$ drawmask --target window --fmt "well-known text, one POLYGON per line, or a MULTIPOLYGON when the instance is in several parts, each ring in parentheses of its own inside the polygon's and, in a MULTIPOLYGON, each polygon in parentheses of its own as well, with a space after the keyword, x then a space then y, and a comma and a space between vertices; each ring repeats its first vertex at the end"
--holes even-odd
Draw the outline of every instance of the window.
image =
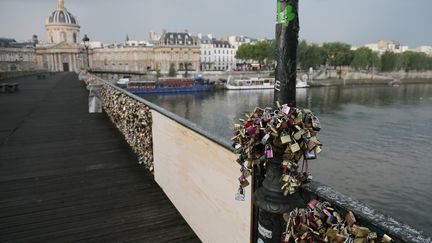
POLYGON ((73 33, 73 42, 76 43, 77 43, 77 37, 76 33, 73 33))
POLYGON ((61 40, 66 42, 67 40, 66 33, 65 32, 61 32, 60 34, 61 38, 61 40))

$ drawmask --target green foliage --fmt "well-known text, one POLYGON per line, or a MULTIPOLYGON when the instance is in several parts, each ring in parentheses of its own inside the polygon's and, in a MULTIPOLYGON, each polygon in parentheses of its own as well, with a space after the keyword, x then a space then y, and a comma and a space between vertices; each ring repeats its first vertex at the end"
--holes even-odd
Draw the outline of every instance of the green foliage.
POLYGON ((397 60, 397 54, 387 51, 381 56, 381 70, 385 72, 392 71, 396 70, 397 60))
POLYGON ((343 43, 339 42, 336 42, 332 43, 324 43, 322 47, 324 51, 325 55, 326 63, 331 66, 337 67, 346 66, 350 65, 352 61, 354 55, 352 50, 351 52, 351 46, 348 44, 343 43))
POLYGON ((176 71, 174 65, 174 63, 171 63, 169 69, 168 76, 171 77, 175 77, 176 75, 176 71))
POLYGON ((158 68, 156 71, 155 77, 157 78, 155 79, 159 79, 162 75, 161 76, 161 72, 158 68))
POLYGON ((304 40, 299 43, 297 56, 299 65, 301 69, 306 70, 310 68, 311 67, 314 69, 318 69, 321 65, 325 64, 325 54, 322 48, 315 44, 308 45, 306 41, 305 42, 304 40))
POLYGON ((372 68, 376 68, 379 64, 380 63, 378 54, 374 52, 370 49, 366 47, 362 47, 354 51, 354 55, 353 59, 351 63, 351 67, 357 70, 372 70, 372 68))
POLYGON ((183 64, 185 65, 185 70, 184 77, 187 78, 189 76, 188 69, 189 64, 187 63, 183 64))
POLYGON ((242 44, 238 49, 235 57, 236 59, 247 60, 252 60, 256 61, 260 64, 264 64, 265 62, 270 63, 273 59, 274 61, 275 47, 275 43, 273 42, 265 41, 265 40, 259 42, 255 44, 242 44))

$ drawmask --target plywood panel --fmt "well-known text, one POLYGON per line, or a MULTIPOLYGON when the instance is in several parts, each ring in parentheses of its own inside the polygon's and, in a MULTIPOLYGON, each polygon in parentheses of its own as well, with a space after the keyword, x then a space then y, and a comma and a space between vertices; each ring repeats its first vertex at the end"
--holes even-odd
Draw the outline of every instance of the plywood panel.
POLYGON ((155 111, 152 111, 153 119, 153 134, 154 156, 155 179, 188 223, 203 242, 250 242, 251 209, 250 186, 246 191, 247 198, 245 202, 234 201, 235 193, 238 187, 239 165, 235 162, 236 156, 232 152, 155 111))

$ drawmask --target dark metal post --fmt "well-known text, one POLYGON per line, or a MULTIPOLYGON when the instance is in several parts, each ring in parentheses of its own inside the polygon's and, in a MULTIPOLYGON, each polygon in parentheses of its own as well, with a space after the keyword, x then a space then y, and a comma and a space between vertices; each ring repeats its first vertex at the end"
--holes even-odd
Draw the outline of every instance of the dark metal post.
POLYGON ((276 54, 276 58, 277 66, 275 71, 276 83, 274 93, 274 106, 276 106, 276 101, 280 101, 280 104, 288 104, 291 106, 296 106, 296 80, 297 58, 298 37, 299 29, 298 4, 298 0, 277 0, 278 10, 276 28, 276 43, 277 47, 276 54))
POLYGON ((90 67, 89 60, 89 53, 88 48, 89 50, 89 44, 90 40, 86 34, 85 35, 82 41, 83 41, 85 49, 86 49, 86 55, 87 65, 87 69, 91 68, 90 67))
MULTIPOLYGON (((298 207, 303 206, 304 202, 299 193, 289 196, 284 196, 280 181, 282 174, 283 149, 273 144, 274 158, 267 161, 265 178, 261 187, 256 190, 254 198, 254 203, 258 208, 258 224, 256 227, 256 241, 259 243, 280 243, 285 229, 283 228, 284 222, 282 215, 298 207)), ((276 107, 277 101, 281 104, 289 104, 290 107, 296 105, 296 64, 299 26, 298 11, 298 0, 277 0, 277 12, 276 35, 277 50, 276 57, 277 65, 275 74, 276 80, 274 94, 274 102, 273 106, 276 107)))

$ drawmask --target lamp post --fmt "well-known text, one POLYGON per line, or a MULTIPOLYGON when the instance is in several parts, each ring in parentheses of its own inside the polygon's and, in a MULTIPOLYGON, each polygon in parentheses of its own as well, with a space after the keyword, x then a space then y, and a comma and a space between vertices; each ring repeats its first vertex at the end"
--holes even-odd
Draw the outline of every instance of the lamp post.
POLYGON ((82 40, 83 41, 86 52, 87 68, 88 69, 90 68, 89 61, 89 53, 88 48, 89 50, 89 44, 90 40, 87 35, 86 33, 84 37, 82 40))
MULTIPOLYGON (((283 213, 289 212, 297 207, 303 206, 304 203, 302 198, 298 192, 288 196, 284 196, 280 181, 282 174, 283 149, 278 147, 277 144, 272 144, 274 159, 268 159, 266 166, 266 171, 265 178, 260 187, 255 191, 254 200, 254 204, 258 207, 257 212, 258 224, 255 229, 256 235, 256 242, 261 243, 280 243, 284 232, 284 227, 283 213)), ((281 104, 287 104, 292 107, 296 106, 296 76, 298 36, 299 29, 298 6, 298 0, 277 0, 276 45, 277 45, 276 58, 277 64, 275 72, 275 81, 273 106, 276 107, 278 102, 281 104)))

